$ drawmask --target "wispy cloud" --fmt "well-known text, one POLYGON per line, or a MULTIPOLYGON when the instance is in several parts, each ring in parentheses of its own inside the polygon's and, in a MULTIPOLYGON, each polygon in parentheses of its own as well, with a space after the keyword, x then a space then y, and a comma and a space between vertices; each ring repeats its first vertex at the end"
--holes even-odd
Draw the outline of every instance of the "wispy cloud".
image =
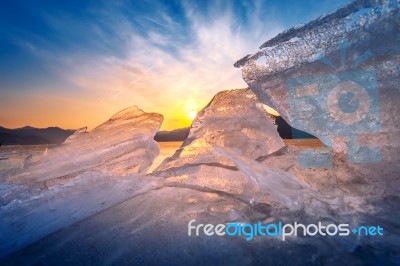
MULTIPOLYGON (((251 29, 242 26, 237 19, 232 6, 221 6, 211 7, 212 12, 206 14, 198 12, 188 4, 183 6, 186 24, 182 25, 168 14, 158 11, 155 17, 143 17, 143 21, 139 22, 146 28, 145 34, 141 34, 131 23, 129 18, 112 10, 107 12, 101 11, 108 21, 113 22, 109 26, 120 41, 124 42, 118 46, 123 47, 123 57, 111 54, 104 55, 86 56, 75 54, 70 55, 73 59, 72 64, 67 64, 63 72, 66 78, 78 86, 90 90, 94 90, 111 104, 116 105, 116 109, 123 107, 117 103, 129 97, 132 104, 136 104, 147 110, 159 112, 166 116, 165 127, 170 128, 186 125, 190 122, 187 115, 193 109, 199 109, 207 103, 217 91, 247 86, 241 78, 240 70, 234 68, 233 63, 247 53, 255 50, 261 42, 279 32, 282 28, 276 25, 267 28, 257 15, 247 22, 251 29), (179 35, 183 31, 190 31, 190 37, 179 35)), ((102 35, 100 41, 107 43, 112 36, 102 35)))

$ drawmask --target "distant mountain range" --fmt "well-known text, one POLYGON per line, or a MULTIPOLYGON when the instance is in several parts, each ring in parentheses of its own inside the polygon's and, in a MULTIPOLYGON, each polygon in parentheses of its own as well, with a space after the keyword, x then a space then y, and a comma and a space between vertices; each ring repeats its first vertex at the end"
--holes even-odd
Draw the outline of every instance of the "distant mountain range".
POLYGON ((12 129, 8 129, 0 126, 0 143, 3 145, 29 145, 52 144, 59 144, 63 142, 66 138, 75 132, 75 130, 65 130, 57 127, 41 128, 36 128, 28 126, 22 128, 12 129))
MULTIPOLYGON (((76 131, 74 130, 65 130, 58 127, 41 128, 37 128, 26 126, 26 127, 14 129, 8 129, 0 126, 0 143, 3 145, 30 145, 53 144, 59 144, 76 131)), ((315 137, 305 132, 293 128, 280 116, 274 118, 278 128, 278 133, 283 139, 302 138, 315 138, 315 137)), ((183 141, 189 135, 190 127, 186 128, 182 128, 169 131, 158 131, 154 138, 158 142, 179 141, 183 141)))

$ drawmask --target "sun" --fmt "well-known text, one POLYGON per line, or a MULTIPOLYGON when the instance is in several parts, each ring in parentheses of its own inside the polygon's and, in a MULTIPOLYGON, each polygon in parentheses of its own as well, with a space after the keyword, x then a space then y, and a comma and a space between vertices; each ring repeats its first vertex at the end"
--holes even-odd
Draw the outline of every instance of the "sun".
POLYGON ((191 111, 188 113, 188 117, 193 120, 194 119, 195 119, 197 114, 196 111, 191 111))

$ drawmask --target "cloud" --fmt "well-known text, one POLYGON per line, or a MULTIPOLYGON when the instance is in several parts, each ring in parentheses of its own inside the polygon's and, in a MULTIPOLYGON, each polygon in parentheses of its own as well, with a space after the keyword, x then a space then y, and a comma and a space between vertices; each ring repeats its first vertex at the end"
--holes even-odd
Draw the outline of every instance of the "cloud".
MULTIPOLYGON (((33 66, 43 72, 31 71, 42 82, 31 82, 25 79, 22 87, 30 87, 20 100, 21 105, 27 102, 32 94, 46 93, 46 99, 64 97, 69 101, 60 101, 60 105, 65 102, 69 105, 59 110, 74 109, 71 113, 66 112, 65 117, 81 112, 93 114, 90 121, 83 120, 83 116, 68 118, 70 128, 75 120, 76 127, 87 125, 92 128, 119 110, 132 105, 137 105, 147 111, 159 112, 165 116, 164 129, 170 129, 190 125, 188 114, 203 107, 220 90, 247 87, 241 77, 241 70, 233 67, 233 63, 247 54, 255 52, 264 41, 274 36, 288 26, 286 21, 295 21, 294 16, 287 16, 283 13, 293 13, 285 5, 272 2, 268 5, 262 1, 245 2, 237 1, 203 1, 181 2, 169 1, 167 5, 160 1, 120 1, 100 1, 84 7, 75 7, 74 12, 66 12, 61 8, 54 11, 43 8, 39 14, 41 20, 35 24, 42 25, 42 30, 17 30, 13 40, 18 47, 35 59, 33 66)), ((46 120, 46 113, 54 104, 44 101, 40 104, 43 110, 35 110, 43 124, 47 123, 56 124, 60 121, 60 127, 65 119, 61 117, 56 121, 46 120)))
POLYGON ((128 17, 111 9, 108 13, 101 9, 103 17, 114 34, 110 36, 101 33, 98 40, 104 43, 109 43, 108 38, 114 38, 121 42, 116 48, 121 47, 125 49, 115 54, 98 54, 92 55, 72 54, 68 56, 68 61, 58 58, 59 63, 64 64, 62 75, 71 82, 93 94, 105 104, 116 105, 116 109, 126 107, 121 105, 126 103, 126 98, 130 98, 131 105, 138 105, 146 110, 159 112, 166 115, 165 128, 172 128, 178 126, 187 126, 190 121, 185 115, 194 109, 200 110, 219 90, 247 87, 242 79, 240 70, 233 67, 233 63, 238 59, 255 50, 262 41, 282 30, 277 26, 267 28, 265 21, 261 22, 259 17, 255 16, 247 22, 250 29, 240 24, 232 6, 218 6, 217 1, 215 8, 211 7, 212 12, 205 14, 188 5, 183 6, 185 21, 175 19, 167 13, 156 12, 156 16, 150 17, 142 17, 140 24, 146 29, 144 34, 139 31, 128 17))

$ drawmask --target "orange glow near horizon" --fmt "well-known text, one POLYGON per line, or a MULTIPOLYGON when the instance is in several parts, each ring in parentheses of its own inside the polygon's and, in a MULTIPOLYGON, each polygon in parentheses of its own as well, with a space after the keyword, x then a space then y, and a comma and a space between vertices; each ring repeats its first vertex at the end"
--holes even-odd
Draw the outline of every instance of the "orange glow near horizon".
POLYGON ((134 105, 146 112, 152 112, 162 114, 165 119, 160 130, 170 130, 190 126, 195 116, 200 109, 207 104, 213 95, 208 98, 206 94, 203 99, 199 99, 191 97, 174 97, 174 99, 169 99, 166 97, 153 98, 152 101, 145 100, 141 101, 134 101, 136 94, 132 91, 125 91, 124 96, 112 100, 100 98, 95 98, 91 101, 64 96, 51 94, 43 95, 38 94, 12 95, 5 95, 0 101, 0 126, 8 128, 18 128, 26 126, 30 126, 39 128, 58 127, 65 129, 76 129, 87 126, 89 130, 93 129, 108 119, 117 112, 134 105))
MULTIPOLYGON (((76 129, 87 126, 89 131, 102 123, 121 110, 129 107, 135 105, 146 112, 154 112, 164 115, 164 121, 160 130, 171 130, 190 126, 198 111, 208 104, 214 95, 210 93, 202 98, 184 97, 167 100, 156 105, 152 102, 145 100, 141 106, 139 102, 135 104, 132 100, 134 97, 134 92, 126 92, 126 97, 119 97, 119 100, 109 101, 90 101, 80 100, 54 95, 37 95, 21 96, 17 98, 9 98, 2 103, 0 117, 0 126, 8 128, 18 128, 28 126, 43 128, 56 126, 66 129, 76 129)), ((278 113, 268 106, 264 106, 267 112, 277 115, 278 113)), ((156 103, 158 99, 154 99, 156 103)))

